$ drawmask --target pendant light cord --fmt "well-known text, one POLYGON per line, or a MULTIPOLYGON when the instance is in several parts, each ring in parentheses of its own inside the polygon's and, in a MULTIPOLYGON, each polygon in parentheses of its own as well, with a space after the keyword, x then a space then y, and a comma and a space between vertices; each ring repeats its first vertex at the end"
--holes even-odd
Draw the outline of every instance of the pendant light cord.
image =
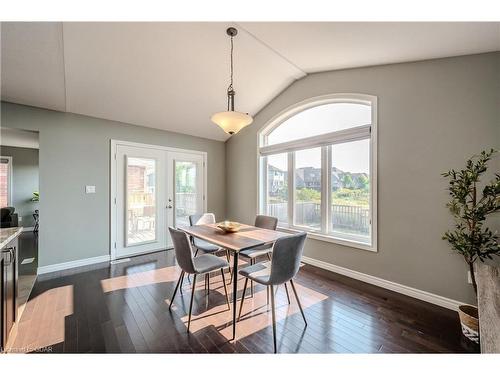
POLYGON ((233 36, 231 36, 230 41, 231 46, 230 53, 230 86, 229 84, 228 91, 234 90, 233 89, 233 48, 234 50, 233 41, 233 36))
POLYGON ((232 101, 231 96, 235 97, 234 96, 233 83, 233 52, 234 48, 233 41, 233 36, 231 36, 230 39, 230 46, 231 44, 230 51, 230 83, 227 90, 228 94, 227 101, 227 105, 228 111, 232 110, 232 106, 234 107, 234 103, 233 106, 231 102, 232 101))

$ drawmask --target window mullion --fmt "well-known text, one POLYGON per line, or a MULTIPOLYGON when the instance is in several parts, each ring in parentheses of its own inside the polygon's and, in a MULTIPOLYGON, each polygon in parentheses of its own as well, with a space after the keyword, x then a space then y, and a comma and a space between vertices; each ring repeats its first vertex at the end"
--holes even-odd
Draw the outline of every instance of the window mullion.
POLYGON ((332 178, 332 158, 333 146, 327 146, 327 155, 326 159, 327 173, 326 189, 327 193, 326 198, 327 211, 326 216, 326 229, 325 233, 329 233, 331 230, 331 225, 332 219, 331 215, 332 211, 332 188, 331 184, 332 178))
POLYGON ((329 146, 323 146, 321 149, 321 233, 327 233, 328 223, 328 193, 329 183, 328 179, 330 174, 328 170, 328 164, 329 166, 328 157, 328 150, 329 146))
POLYGON ((287 178, 288 190, 288 211, 287 209, 288 217, 288 225, 293 227, 295 218, 295 152, 288 152, 288 174, 287 178))
POLYGON ((261 187, 261 203, 259 209, 260 213, 266 214, 267 215, 269 214, 268 209, 268 193, 269 195, 268 188, 268 167, 269 169, 268 162, 268 156, 263 156, 260 161, 261 165, 261 169, 260 167, 262 184, 261 187))

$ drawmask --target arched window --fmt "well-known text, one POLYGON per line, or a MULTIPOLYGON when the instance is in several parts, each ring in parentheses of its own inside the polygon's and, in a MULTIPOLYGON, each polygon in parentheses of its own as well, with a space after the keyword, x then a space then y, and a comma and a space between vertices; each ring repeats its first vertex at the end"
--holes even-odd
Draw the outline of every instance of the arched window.
POLYGON ((259 132, 259 212, 279 218, 279 227, 291 230, 305 230, 310 233, 310 237, 376 251, 376 97, 358 94, 336 94, 311 99, 288 108, 273 119, 259 132))

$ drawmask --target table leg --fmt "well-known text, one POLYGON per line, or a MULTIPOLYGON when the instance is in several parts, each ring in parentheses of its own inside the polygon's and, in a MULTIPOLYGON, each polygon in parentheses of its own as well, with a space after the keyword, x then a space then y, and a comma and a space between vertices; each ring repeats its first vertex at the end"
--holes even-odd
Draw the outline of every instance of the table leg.
POLYGON ((233 331, 232 340, 234 340, 236 336, 236 321, 237 299, 237 294, 238 266, 238 252, 234 252, 233 257, 233 311, 233 331))

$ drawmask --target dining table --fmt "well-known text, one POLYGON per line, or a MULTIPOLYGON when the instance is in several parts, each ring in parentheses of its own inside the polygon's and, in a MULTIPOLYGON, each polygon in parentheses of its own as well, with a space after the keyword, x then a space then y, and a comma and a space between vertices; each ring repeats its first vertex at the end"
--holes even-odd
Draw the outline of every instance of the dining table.
POLYGON ((232 298, 233 305, 232 340, 236 338, 236 314, 237 308, 238 258, 241 251, 250 249, 264 245, 271 245, 280 238, 289 236, 289 233, 266 229, 244 224, 241 224, 238 231, 233 233, 226 232, 216 226, 218 224, 206 224, 202 225, 182 226, 177 227, 189 235, 208 242, 225 249, 229 250, 233 257, 232 298))

